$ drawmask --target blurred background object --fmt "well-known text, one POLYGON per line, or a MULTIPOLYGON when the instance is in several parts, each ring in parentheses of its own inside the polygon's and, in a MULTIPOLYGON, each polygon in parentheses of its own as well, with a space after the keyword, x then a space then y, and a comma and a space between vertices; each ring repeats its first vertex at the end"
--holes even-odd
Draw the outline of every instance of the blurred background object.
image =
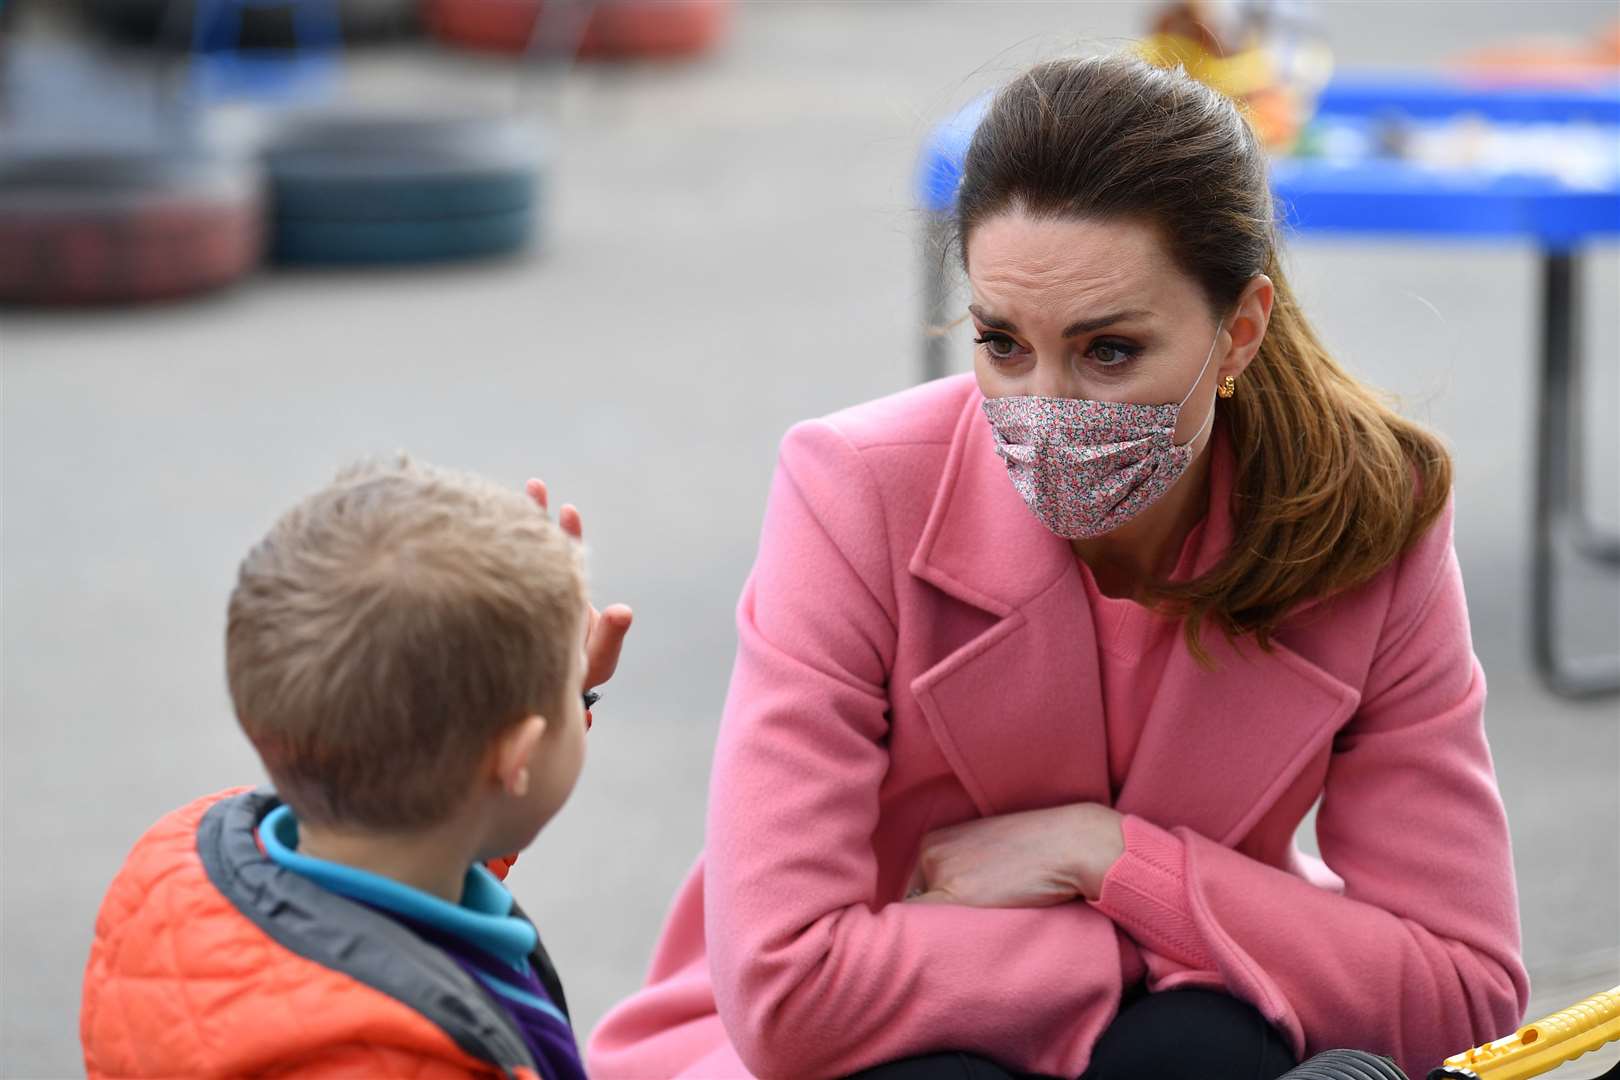
POLYGON ((63 304, 143 301, 174 298, 220 286, 245 275, 257 263, 261 247, 262 197, 257 169, 236 159, 199 153, 101 151, 0 158, 0 302, 63 304))
POLYGON ((594 58, 679 57, 702 53, 714 47, 722 36, 730 16, 731 0, 425 0, 426 21, 432 33, 444 41, 473 48, 505 52, 522 52, 530 49, 549 19, 567 22, 571 16, 582 22, 577 45, 578 55, 594 58))
MULTIPOLYGON (((260 147, 281 121, 316 114, 504 116, 543 147, 545 257, 267 272, 191 302, 92 309, 16 306, 0 312, 0 852, 0 1077, 78 1076, 77 997, 97 901, 131 843, 157 816, 210 787, 263 777, 231 717, 222 674, 223 611, 239 559, 279 512, 353 458, 401 449, 516 484, 535 474, 585 511, 594 596, 634 604, 638 618, 618 674, 596 710, 588 767, 572 802, 509 879, 557 958, 582 1033, 643 978, 668 901, 701 846, 708 768, 735 647, 735 604, 754 554, 777 444, 789 424, 915 384, 921 296, 912 167, 934 124, 1035 59, 1079 49, 1130 47, 1158 9, 1134 2, 767 2, 731 4, 723 46, 676 62, 575 64, 563 45, 543 57, 446 47, 430 34, 326 53, 330 75, 269 96, 192 94, 188 51, 114 45, 67 0, 5 0, 0 147, 129 148, 196 136, 221 149, 260 147)), ((1290 279, 1334 355, 1444 435, 1456 453, 1456 541, 1490 696, 1486 719, 1512 827, 1537 1016, 1620 982, 1620 726, 1613 700, 1571 701, 1548 692, 1530 662, 1536 395, 1540 386, 1542 250, 1528 237, 1435 243, 1408 235, 1315 230, 1290 237, 1290 279)), ((1444 76, 1457 54, 1536 33, 1586 40, 1614 18, 1608 3, 1556 0, 1524 4, 1324 2, 1313 9, 1337 73, 1444 76)), ((1620 519, 1620 257, 1610 239, 1584 246, 1574 327, 1586 362, 1579 412, 1588 512, 1604 528, 1620 519)), ((1560 587, 1562 639, 1596 655, 1620 647, 1613 579, 1572 562, 1560 587)), ((943 370, 967 370, 966 332, 944 337, 943 370)))
POLYGON ((521 250, 533 239, 539 210, 539 149, 536 141, 509 119, 495 116, 364 113, 309 116, 289 120, 268 139, 264 150, 276 206, 270 254, 280 263, 396 263, 495 255, 521 250))
POLYGON ((1310 0, 1177 0, 1160 8, 1138 50, 1145 59, 1159 66, 1184 68, 1189 74, 1240 103, 1265 147, 1274 151, 1288 151, 1314 108, 1315 98, 1332 74, 1332 54, 1310 0))
POLYGON ((1620 20, 1616 20, 1585 36, 1558 36, 1532 35, 1513 42, 1491 45, 1464 52, 1454 61, 1460 70, 1477 79, 1494 83, 1523 82, 1533 84, 1597 84, 1620 79, 1620 20))
POLYGON ((542 204, 540 137, 507 109, 448 110, 428 101, 370 109, 343 102, 338 77, 344 44, 414 25, 415 3, 378 0, 85 0, 81 16, 120 39, 181 49, 148 61, 145 72, 127 65, 126 87, 145 83, 145 134, 115 160, 105 143, 132 141, 101 113, 108 84, 88 48, 17 43, 8 50, 6 100, 33 124, 15 124, 5 150, 3 211, 11 240, 0 298, 15 302, 87 302, 170 298, 246 274, 268 232, 270 256, 282 264, 405 263, 494 256, 522 251, 535 239, 542 204), (198 211, 192 182, 202 160, 214 171, 233 170, 243 191, 229 220, 220 216, 218 194, 198 211), (268 220, 243 234, 239 217, 267 210, 268 220), (269 201, 259 198, 262 172, 269 201), (92 203, 97 226, 85 224, 92 203))
POLYGON ((159 10, 154 45, 189 44, 188 51, 177 62, 187 74, 183 104, 195 110, 230 100, 247 100, 262 103, 325 99, 332 95, 340 51, 346 40, 353 40, 353 27, 344 21, 350 11, 338 0, 167 0, 150 6, 159 10))
POLYGON ((183 50, 287 49, 310 45, 312 36, 327 37, 327 21, 346 44, 354 44, 400 36, 416 28, 417 0, 79 0, 88 21, 98 29, 119 41, 183 50))

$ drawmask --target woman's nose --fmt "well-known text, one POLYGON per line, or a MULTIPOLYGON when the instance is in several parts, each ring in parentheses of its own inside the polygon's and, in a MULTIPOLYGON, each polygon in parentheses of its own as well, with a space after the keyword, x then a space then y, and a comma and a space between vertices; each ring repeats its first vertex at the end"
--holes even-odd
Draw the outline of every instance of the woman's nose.
POLYGON ((1034 373, 1032 393, 1037 396, 1048 397, 1078 397, 1082 395, 1073 371, 1066 355, 1042 355, 1037 357, 1034 373))

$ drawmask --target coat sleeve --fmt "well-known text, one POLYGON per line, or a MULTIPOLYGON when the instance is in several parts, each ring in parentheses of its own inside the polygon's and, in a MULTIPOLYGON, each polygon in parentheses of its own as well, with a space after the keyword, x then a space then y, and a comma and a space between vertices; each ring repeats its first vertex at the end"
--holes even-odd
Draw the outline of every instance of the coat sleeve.
POLYGON ((895 595, 882 501, 864 461, 835 429, 818 422, 797 428, 786 438, 768 506, 758 558, 738 609, 739 652, 716 750, 707 825, 705 922, 717 1009, 743 1063, 758 1076, 829 1077, 924 1051, 948 1049, 982 1053, 1015 1068, 1056 1075, 1079 1075, 1095 1038, 1118 1004, 1119 950, 1112 922, 1083 904, 1017 911, 890 903, 876 894, 878 869, 872 846, 887 763, 888 682, 897 640, 895 595))
POLYGON ((1339 1046, 1391 1055, 1411 1076, 1424 1076, 1445 1057, 1511 1032, 1520 1023, 1528 999, 1508 828, 1483 727, 1484 678, 1471 644, 1461 577, 1452 544, 1449 507, 1443 519, 1402 559, 1391 608, 1358 712, 1336 737, 1316 827, 1323 861, 1345 882, 1341 896, 1188 831, 1132 822, 1141 856, 1119 866, 1122 877, 1105 910, 1130 934, 1191 964, 1213 963, 1227 989, 1257 1006, 1304 1055, 1339 1046))

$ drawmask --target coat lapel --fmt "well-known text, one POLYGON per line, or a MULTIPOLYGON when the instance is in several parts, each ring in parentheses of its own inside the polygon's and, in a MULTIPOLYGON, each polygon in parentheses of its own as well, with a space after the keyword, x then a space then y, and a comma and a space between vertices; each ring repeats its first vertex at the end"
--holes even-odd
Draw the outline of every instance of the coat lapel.
POLYGON ((1065 803, 1108 799, 1107 759, 1094 631, 1071 549, 1031 515, 1008 480, 975 393, 971 394, 958 424, 932 511, 909 569, 957 600, 1000 617, 998 621, 912 681, 912 690, 943 753, 981 814, 988 816, 1065 803))
MULTIPOLYGON (((1167 662, 1116 807, 1165 827, 1184 826, 1228 846, 1246 836, 1359 704, 1360 693, 1274 639, 1271 652, 1263 652, 1249 638, 1230 643, 1218 629, 1207 628, 1199 640, 1213 663, 1207 669, 1179 642, 1167 662)), ((1211 447, 1210 497, 1200 549, 1191 571, 1196 574, 1211 571, 1231 545, 1234 531, 1230 512, 1236 465, 1225 427, 1217 427, 1211 447)))
MULTIPOLYGON (((956 429, 941 482, 909 570, 955 599, 996 616, 998 620, 914 679, 910 687, 944 756, 981 814, 989 816, 1073 802, 1110 800, 1106 738, 1095 629, 1072 550, 1030 515, 1006 476, 975 392, 970 395, 956 429)), ((1202 637, 1215 666, 1207 671, 1179 643, 1167 664, 1116 806, 1165 826, 1185 825, 1221 843, 1233 844, 1253 827, 1360 702, 1358 692, 1279 643, 1265 654, 1250 642, 1230 643, 1216 630, 1202 637)), ((1198 571, 1206 569, 1230 539, 1231 453, 1223 442, 1214 446, 1209 530, 1213 554, 1199 559, 1198 571)))
POLYGON ((1226 846, 1235 845, 1248 834, 1359 705, 1360 693, 1279 643, 1267 654, 1248 640, 1232 644, 1217 631, 1208 629, 1200 639, 1214 663, 1213 671, 1204 668, 1179 644, 1170 657, 1116 807, 1165 827, 1185 826, 1226 846))

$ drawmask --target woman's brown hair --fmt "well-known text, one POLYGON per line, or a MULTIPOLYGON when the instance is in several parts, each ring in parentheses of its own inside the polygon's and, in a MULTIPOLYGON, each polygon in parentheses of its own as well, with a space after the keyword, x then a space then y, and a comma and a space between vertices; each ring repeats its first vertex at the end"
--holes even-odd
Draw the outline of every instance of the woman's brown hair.
POLYGON ((1437 437, 1402 417, 1340 366, 1321 343, 1285 280, 1264 151, 1234 103, 1179 71, 1159 69, 1129 55, 1045 61, 999 91, 971 142, 957 199, 957 233, 963 260, 972 229, 995 215, 1014 210, 1039 217, 1142 221, 1154 226, 1176 263, 1199 285, 1215 318, 1227 316, 1254 275, 1265 273, 1274 285, 1274 305, 1263 344, 1241 379, 1239 394, 1220 403, 1236 457, 1232 545, 1220 564, 1191 581, 1152 583, 1142 599, 1183 619, 1188 646, 1202 658, 1198 630, 1208 617, 1230 637, 1251 634, 1265 647, 1281 623, 1301 605, 1362 585, 1398 557, 1442 513, 1451 489, 1451 459, 1437 437))

